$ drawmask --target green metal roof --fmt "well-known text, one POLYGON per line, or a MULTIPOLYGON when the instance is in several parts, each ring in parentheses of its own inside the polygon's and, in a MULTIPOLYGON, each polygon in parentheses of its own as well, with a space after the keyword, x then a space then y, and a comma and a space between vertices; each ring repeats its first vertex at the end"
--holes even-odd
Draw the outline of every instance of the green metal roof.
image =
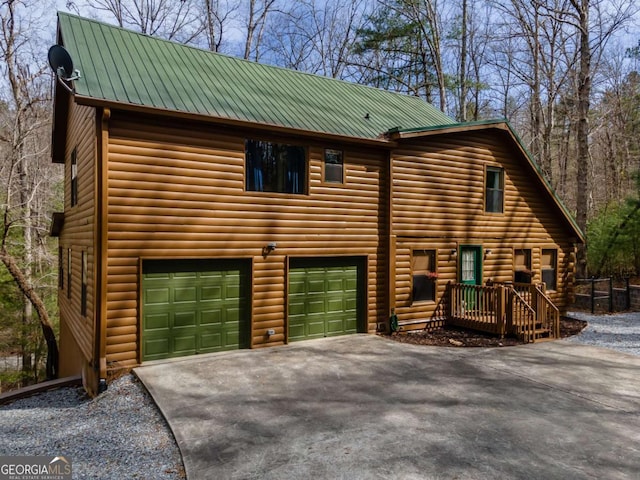
POLYGON ((106 102, 115 102, 208 116, 367 139, 376 138, 393 128, 406 129, 451 124, 455 121, 422 99, 338 80, 256 63, 144 35, 110 25, 60 12, 58 16, 61 42, 69 52, 82 77, 74 82, 76 95, 106 102))

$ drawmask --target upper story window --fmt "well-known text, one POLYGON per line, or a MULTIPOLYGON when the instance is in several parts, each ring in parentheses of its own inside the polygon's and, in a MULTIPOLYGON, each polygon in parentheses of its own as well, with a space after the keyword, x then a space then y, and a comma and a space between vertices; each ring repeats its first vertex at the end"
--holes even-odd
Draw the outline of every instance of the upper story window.
POLYGON ((541 266, 542 281, 544 282, 548 290, 556 290, 557 286, 557 249, 542 249, 541 266))
POLYGON ((324 179, 325 183, 335 183, 340 184, 344 183, 343 151, 332 149, 325 149, 324 160, 324 179))
POLYGON ((531 260, 531 249, 516 249, 514 252, 514 283, 531 283, 532 279, 531 260))
POLYGON ((492 213, 503 213, 504 197, 504 169, 497 167, 488 167, 486 169, 486 174, 485 211, 492 213))
POLYGON ((71 163, 71 206, 75 206, 78 202, 78 183, 77 160, 77 148, 74 148, 71 154, 70 165, 71 163))
POLYGON ((274 143, 266 141, 252 140, 247 139, 245 143, 246 167, 246 189, 249 191, 297 194, 304 194, 306 190, 307 164, 305 147, 300 146, 274 143))

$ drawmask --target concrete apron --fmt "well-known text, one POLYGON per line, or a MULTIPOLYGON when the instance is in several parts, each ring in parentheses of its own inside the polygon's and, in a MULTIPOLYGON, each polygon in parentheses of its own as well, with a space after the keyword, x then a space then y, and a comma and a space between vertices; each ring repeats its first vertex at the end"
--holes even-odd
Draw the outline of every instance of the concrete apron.
POLYGON ((135 372, 150 392, 175 434, 189 479, 533 479, 631 479, 640 476, 640 357, 559 341, 516 347, 485 349, 428 347, 402 344, 367 334, 294 343, 285 347, 198 356, 138 367, 135 372))

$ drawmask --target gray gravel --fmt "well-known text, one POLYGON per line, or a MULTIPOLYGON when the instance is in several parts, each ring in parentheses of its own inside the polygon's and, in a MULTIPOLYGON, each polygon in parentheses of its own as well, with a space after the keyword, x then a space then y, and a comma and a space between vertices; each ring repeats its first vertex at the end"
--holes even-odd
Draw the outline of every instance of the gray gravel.
POLYGON ((184 470, 180 453, 170 430, 141 383, 132 375, 126 375, 110 383, 106 392, 94 399, 88 399, 80 388, 63 388, 43 393, 0 407, 0 455, 49 455, 64 456, 72 461, 73 479, 154 479, 165 480, 184 479, 184 470))
POLYGON ((640 312, 631 312, 608 315, 596 315, 580 312, 570 312, 566 315, 571 318, 587 321, 588 325, 581 333, 575 336, 567 338, 566 341, 602 347, 611 349, 634 355, 640 355, 640 312))

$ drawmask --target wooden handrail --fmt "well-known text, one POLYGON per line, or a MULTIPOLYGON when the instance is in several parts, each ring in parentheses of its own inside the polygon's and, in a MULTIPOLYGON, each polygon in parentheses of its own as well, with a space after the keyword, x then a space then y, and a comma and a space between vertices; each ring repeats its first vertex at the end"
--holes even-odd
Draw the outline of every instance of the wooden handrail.
POLYGON ((502 336, 509 334, 519 335, 526 342, 534 342, 542 335, 547 332, 554 338, 559 338, 559 311, 544 291, 544 285, 520 284, 496 284, 489 286, 458 284, 448 283, 448 289, 449 295, 448 322, 458 326, 484 331, 502 336))

